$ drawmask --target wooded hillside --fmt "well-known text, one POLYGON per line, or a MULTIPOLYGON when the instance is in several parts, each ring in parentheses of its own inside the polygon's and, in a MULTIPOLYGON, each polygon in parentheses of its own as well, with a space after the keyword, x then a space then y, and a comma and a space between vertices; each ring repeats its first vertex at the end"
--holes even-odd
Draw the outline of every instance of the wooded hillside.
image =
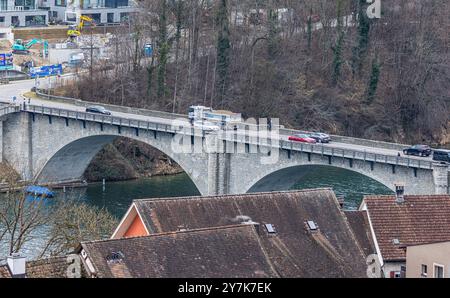
MULTIPOLYGON (((128 31, 117 34, 111 59, 117 66, 115 71, 92 73, 67 90, 68 95, 103 102, 151 108, 185 113, 190 104, 201 104, 240 112, 249 117, 279 117, 281 123, 296 128, 318 130, 345 135, 408 143, 449 144, 450 137, 450 2, 434 0, 382 0, 381 19, 370 19, 366 12, 368 5, 365 0, 214 0, 149 0, 140 2, 141 12, 131 23, 128 31), (154 45, 154 56, 145 59, 142 49, 147 41, 154 45)), ((97 67, 94 59, 92 68, 97 67)))

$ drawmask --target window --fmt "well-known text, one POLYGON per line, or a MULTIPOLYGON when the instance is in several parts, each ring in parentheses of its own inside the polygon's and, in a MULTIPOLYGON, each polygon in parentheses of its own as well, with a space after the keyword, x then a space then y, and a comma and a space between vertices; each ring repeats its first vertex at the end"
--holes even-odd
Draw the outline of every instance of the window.
POLYGON ((26 26, 35 25, 45 25, 46 23, 46 16, 44 15, 40 15, 42 16, 26 16, 25 18, 26 26))
POLYGON ((8 2, 7 0, 0 0, 0 11, 3 10, 7 10, 8 2))
POLYGON ((106 7, 113 8, 124 7, 129 7, 128 0, 105 0, 105 4, 103 5, 106 7))
POLYGON ((61 6, 65 7, 67 4, 66 0, 55 0, 55 6, 61 6))
POLYGON ((265 224, 265 226, 269 234, 275 234, 276 232, 275 227, 271 224, 265 224))
POLYGON ((440 265, 436 265, 435 263, 434 268, 434 278, 444 278, 444 266, 440 265))
POLYGON ((107 23, 114 23, 114 13, 107 13, 107 23))
POLYGON ((422 264, 421 267, 421 276, 423 277, 427 277, 427 265, 422 264))

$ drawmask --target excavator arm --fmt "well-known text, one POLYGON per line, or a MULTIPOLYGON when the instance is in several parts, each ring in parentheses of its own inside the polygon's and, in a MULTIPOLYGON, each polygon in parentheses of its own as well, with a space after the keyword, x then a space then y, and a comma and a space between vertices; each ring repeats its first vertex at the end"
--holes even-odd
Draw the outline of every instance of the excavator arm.
POLYGON ((80 22, 75 29, 72 29, 68 30, 67 34, 74 37, 76 36, 80 36, 81 34, 81 32, 85 24, 85 22, 89 22, 89 23, 93 22, 93 19, 91 17, 85 16, 81 15, 83 16, 80 16, 80 22))

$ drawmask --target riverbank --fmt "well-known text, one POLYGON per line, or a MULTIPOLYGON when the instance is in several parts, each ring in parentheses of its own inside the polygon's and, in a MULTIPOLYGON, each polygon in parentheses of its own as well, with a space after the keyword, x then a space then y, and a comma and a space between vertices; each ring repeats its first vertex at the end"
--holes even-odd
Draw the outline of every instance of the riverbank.
POLYGON ((99 152, 86 170, 84 174, 86 181, 91 182, 98 182, 104 179, 108 181, 125 181, 148 177, 174 175, 179 174, 184 172, 182 168, 167 156, 159 151, 147 145, 140 142, 124 138, 118 138, 112 144, 108 145, 99 152))

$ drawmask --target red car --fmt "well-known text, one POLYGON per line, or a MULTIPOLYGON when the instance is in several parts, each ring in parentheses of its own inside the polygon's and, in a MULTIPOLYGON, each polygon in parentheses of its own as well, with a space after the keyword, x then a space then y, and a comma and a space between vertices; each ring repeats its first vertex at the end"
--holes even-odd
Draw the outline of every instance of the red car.
POLYGON ((298 142, 307 143, 316 144, 317 142, 317 141, 309 136, 310 135, 304 134, 296 134, 298 135, 290 136, 288 139, 288 140, 298 142))

